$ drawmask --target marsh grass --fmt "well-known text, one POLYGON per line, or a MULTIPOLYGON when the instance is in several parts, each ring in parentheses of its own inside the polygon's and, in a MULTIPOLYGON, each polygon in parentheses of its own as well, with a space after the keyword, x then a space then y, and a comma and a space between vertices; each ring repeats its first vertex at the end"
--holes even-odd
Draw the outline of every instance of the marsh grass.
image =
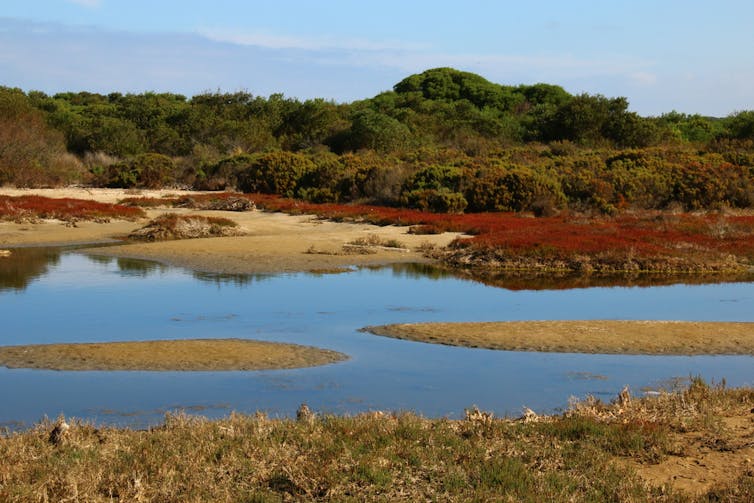
POLYGON ((375 234, 369 234, 369 235, 352 240, 345 246, 358 247, 363 247, 367 248, 374 247, 405 249, 405 244, 398 240, 393 238, 389 239, 384 239, 375 234))
POLYGON ((708 433, 706 414, 718 415, 752 405, 754 390, 714 388, 696 382, 685 392, 654 398, 606 405, 594 400, 576 404, 565 415, 521 420, 497 419, 482 413, 465 420, 426 419, 410 413, 392 414, 372 413, 349 417, 323 416, 301 421, 234 414, 220 421, 169 413, 163 424, 147 431, 98 427, 75 420, 65 439, 56 447, 47 442, 53 423, 47 419, 26 432, 8 434, 0 440, 0 500, 5 501, 319 501, 705 501, 721 498, 725 501, 746 501, 754 493, 750 474, 743 473, 697 497, 646 483, 621 460, 630 459, 654 464, 674 451, 670 436, 691 429, 698 435, 708 433))

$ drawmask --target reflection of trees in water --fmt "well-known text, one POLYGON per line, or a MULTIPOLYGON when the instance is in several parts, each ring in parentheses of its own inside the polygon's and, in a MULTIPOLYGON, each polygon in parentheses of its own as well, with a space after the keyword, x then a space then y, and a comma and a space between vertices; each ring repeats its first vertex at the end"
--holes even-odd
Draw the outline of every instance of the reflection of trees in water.
POLYGON ((146 277, 155 272, 164 272, 170 267, 156 262, 138 259, 115 257, 91 254, 86 256, 90 261, 94 263, 107 266, 115 262, 120 273, 125 276, 146 277))
POLYGON ((131 276, 146 277, 154 273, 161 273, 167 271, 170 267, 160 263, 136 259, 124 258, 118 257, 116 261, 119 271, 125 275, 131 276))
POLYGON ((88 259, 96 264, 105 265, 109 265, 114 262, 118 267, 118 271, 125 276, 136 276, 144 278, 155 272, 164 272, 171 268, 158 262, 153 262, 146 260, 118 257, 109 257, 106 255, 87 255, 88 259))
POLYGON ((113 257, 101 255, 85 255, 89 260, 94 263, 104 265, 108 265, 116 259, 113 257))
MULTIPOLYGON (((754 273, 720 274, 680 274, 676 275, 650 274, 583 275, 570 273, 546 272, 512 272, 498 273, 475 270, 453 270, 430 264, 414 263, 402 263, 386 266, 365 266, 360 269, 373 270, 389 269, 395 277, 439 280, 453 278, 479 282, 492 286, 512 290, 555 290, 596 287, 647 287, 680 284, 691 285, 736 282, 754 282, 754 273)), ((14 249, 10 257, 0 259, 0 292, 6 290, 23 291, 36 279, 48 273, 50 267, 59 264, 62 248, 21 248, 14 249)), ((137 259, 108 257, 103 255, 86 255, 95 264, 109 265, 115 262, 122 275, 142 277, 167 271, 170 267, 160 263, 137 259)), ((255 283, 271 279, 275 275, 267 274, 240 274, 193 272, 193 277, 200 281, 221 286, 245 287, 255 283)))
POLYGON ((500 272, 466 269, 452 269, 424 263, 400 263, 387 266, 365 266, 361 269, 373 270, 390 269, 395 277, 402 277, 418 279, 425 278, 434 280, 449 279, 453 278, 477 282, 510 290, 558 290, 597 287, 641 287, 664 286, 679 284, 688 285, 714 284, 736 282, 754 282, 754 273, 674 274, 632 273, 606 275, 592 274, 581 274, 569 272, 551 272, 515 271, 500 272))
MULTIPOLYGON (((135 277, 147 277, 152 274, 166 272, 172 267, 161 263, 147 260, 99 255, 89 255, 88 258, 93 262, 104 265, 111 265, 114 261, 120 272, 124 275, 135 277)), ((246 286, 254 282, 258 282, 264 280, 269 279, 272 275, 264 274, 243 274, 213 273, 194 271, 191 275, 199 281, 213 283, 219 286, 231 285, 236 286, 246 286)))
POLYGON ((248 274, 226 273, 210 273, 197 271, 193 273, 193 277, 201 282, 212 283, 218 286, 228 286, 245 287, 250 285, 253 283, 265 281, 270 279, 275 275, 267 274, 248 274))
POLYGON ((460 277, 497 287, 512 290, 558 290, 597 287, 647 287, 677 285, 696 285, 754 281, 754 273, 708 274, 654 274, 650 273, 632 274, 591 275, 553 272, 547 273, 519 272, 494 273, 464 270, 460 272, 460 277))
MULTIPOLYGON (((116 264, 120 273, 125 276, 140 277, 147 277, 152 274, 167 272, 172 267, 161 263, 147 260, 99 255, 88 255, 88 258, 93 262, 104 265, 116 264)), ((252 283, 268 279, 273 275, 265 274, 245 274, 213 273, 194 271, 191 275, 198 280, 204 282, 213 283, 219 286, 231 285, 236 286, 246 286, 252 283)))
POLYGON ((395 277, 405 277, 415 279, 428 278, 426 279, 438 280, 458 277, 455 273, 450 270, 439 267, 435 265, 423 263, 400 263, 389 265, 395 277))
POLYGON ((50 265, 58 265, 60 258, 60 252, 58 249, 42 248, 22 248, 12 250, 12 254, 8 257, 0 259, 0 291, 9 290, 15 290, 20 291, 26 289, 34 280, 47 274, 50 265))

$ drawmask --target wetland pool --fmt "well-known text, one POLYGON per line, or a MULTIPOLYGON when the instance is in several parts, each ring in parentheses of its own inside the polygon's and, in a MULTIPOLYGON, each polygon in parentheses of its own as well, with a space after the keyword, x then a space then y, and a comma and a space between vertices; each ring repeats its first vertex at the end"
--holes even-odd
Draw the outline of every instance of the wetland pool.
POLYGON ((288 370, 203 372, 63 371, 0 368, 0 427, 25 428, 46 416, 62 414, 99 423, 143 427, 161 422, 166 411, 181 410, 214 418, 235 412, 263 411, 274 417, 291 416, 303 401, 319 413, 352 414, 370 410, 409 410, 431 417, 463 417, 464 409, 474 405, 499 415, 519 416, 524 406, 541 413, 563 410, 572 396, 583 398, 589 393, 608 402, 627 384, 635 395, 647 389, 668 388, 694 375, 733 386, 754 385, 754 356, 651 356, 507 352, 433 345, 380 337, 357 331, 367 325, 432 321, 473 321, 599 319, 656 319, 702 321, 754 321, 754 282, 638 287, 601 287, 555 290, 509 290, 454 277, 427 266, 398 266, 358 269, 342 274, 224 275, 197 273, 150 262, 102 257, 71 250, 15 249, 12 257, 0 263, 0 345, 198 338, 246 338, 302 344, 336 350, 350 356, 347 361, 320 367, 288 370))

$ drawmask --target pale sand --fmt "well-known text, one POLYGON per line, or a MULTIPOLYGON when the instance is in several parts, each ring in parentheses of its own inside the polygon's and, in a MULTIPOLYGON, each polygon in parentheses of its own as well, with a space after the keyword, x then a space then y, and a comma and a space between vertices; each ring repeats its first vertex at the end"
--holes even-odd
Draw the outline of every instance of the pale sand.
POLYGON ((346 356, 338 352, 298 345, 239 339, 194 339, 189 340, 149 341, 13 346, 0 347, 0 364, 6 367, 63 370, 133 370, 156 371, 202 371, 255 370, 310 367, 345 360, 346 356))
POLYGON ((576 353, 628 354, 671 354, 686 355, 709 354, 754 354, 754 323, 658 321, 635 321, 589 320, 585 321, 534 321, 400 324, 367 327, 363 330, 379 335, 421 342, 498 350, 576 353))
MULTIPOLYGON (((411 235, 407 233, 408 227, 374 225, 323 221, 311 216, 296 216, 258 211, 243 212, 203 211, 167 208, 146 210, 150 219, 167 212, 191 213, 228 218, 238 223, 246 236, 129 244, 97 249, 95 253, 118 257, 147 259, 206 272, 229 273, 269 273, 337 270, 352 266, 385 264, 403 262, 427 262, 426 258, 417 249, 427 243, 441 248, 457 237, 456 232, 437 235, 411 235), (361 254, 354 250, 344 251, 344 246, 353 241, 375 234, 382 240, 397 240, 405 245, 405 249, 371 248, 367 254, 361 254)), ((50 221, 37 224, 21 224, 0 222, 0 248, 31 245, 86 243, 122 238, 145 224, 146 220, 139 222, 114 221, 107 223, 78 222, 76 227, 67 227, 60 222, 50 221)), ((180 191, 141 191, 137 194, 117 189, 51 189, 29 190, 0 188, 0 195, 38 194, 50 197, 67 197, 113 203, 128 196, 160 197, 167 195, 188 194, 180 191)))
POLYGON ((0 187, 0 195, 11 196, 36 195, 53 198, 67 198, 82 199, 114 204, 123 199, 133 197, 142 197, 157 198, 188 195, 195 194, 204 194, 209 192, 174 190, 167 189, 153 190, 114 189, 106 188, 86 188, 70 187, 39 189, 23 189, 8 187, 0 187))

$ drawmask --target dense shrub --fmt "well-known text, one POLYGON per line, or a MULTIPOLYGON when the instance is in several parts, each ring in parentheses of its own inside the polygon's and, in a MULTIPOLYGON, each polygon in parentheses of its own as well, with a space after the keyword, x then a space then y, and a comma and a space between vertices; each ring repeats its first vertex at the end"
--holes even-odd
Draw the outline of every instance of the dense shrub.
POLYGON ((196 187, 202 190, 226 190, 238 188, 238 176, 240 172, 249 168, 254 161, 254 156, 250 154, 241 154, 223 159, 218 162, 207 167, 197 179, 195 183, 196 187))
POLYGON ((753 206, 754 202, 754 111, 742 111, 722 119, 673 112, 648 119, 629 111, 627 99, 584 94, 573 96, 560 87, 548 84, 508 86, 491 82, 478 75, 449 68, 436 68, 411 76, 373 98, 347 104, 318 100, 299 101, 277 94, 264 98, 246 92, 201 94, 191 98, 171 93, 119 94, 61 93, 54 96, 0 87, 0 183, 33 186, 88 181, 76 155, 82 158, 94 184, 116 187, 158 187, 177 183, 205 190, 240 190, 297 197, 313 202, 364 202, 450 212, 519 211, 552 214, 561 208, 612 213, 631 208, 661 209, 677 205, 692 209, 753 206))
POLYGON ((248 163, 239 169, 237 176, 239 189, 244 192, 254 192, 284 195, 290 197, 294 196, 299 179, 315 169, 314 163, 303 155, 289 152, 272 152, 243 158, 248 163))
POLYGON ((469 210, 477 212, 486 211, 524 211, 536 209, 537 212, 549 212, 563 205, 565 198, 557 180, 525 168, 494 168, 482 169, 467 174, 468 185, 465 191, 465 196, 469 203, 469 210))
POLYGON ((446 187, 438 189, 419 189, 404 193, 404 199, 408 207, 428 211, 439 213, 462 213, 467 206, 467 202, 462 193, 449 191, 446 187))
POLYGON ((734 207, 750 207, 754 201, 754 184, 748 168, 735 166, 720 159, 707 158, 693 161, 677 168, 672 174, 673 186, 673 198, 687 209, 713 208, 725 206, 734 207))
POLYGON ((107 187, 124 188, 133 188, 133 187, 154 189, 164 187, 175 182, 175 166, 173 160, 165 155, 153 153, 139 155, 129 160, 109 165, 101 169, 101 172, 95 172, 99 180, 107 187))
POLYGON ((351 150, 368 149, 383 152, 387 152, 405 147, 410 134, 408 127, 394 118, 371 109, 366 109, 358 112, 353 116, 350 132, 346 132, 345 146, 351 150))

